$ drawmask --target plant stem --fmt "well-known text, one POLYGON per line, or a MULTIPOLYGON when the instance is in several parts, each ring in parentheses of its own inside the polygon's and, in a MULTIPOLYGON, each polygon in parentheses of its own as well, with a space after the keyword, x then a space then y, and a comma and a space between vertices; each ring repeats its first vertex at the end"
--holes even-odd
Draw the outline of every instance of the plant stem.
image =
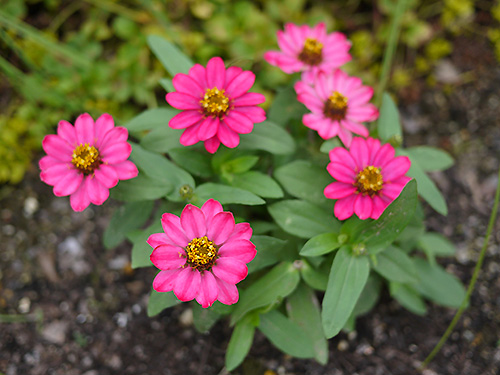
POLYGON ((375 98, 375 105, 380 108, 383 93, 387 85, 393 60, 397 45, 400 29, 402 18, 406 9, 408 0, 398 0, 391 22, 389 35, 383 59, 380 78, 375 98))
POLYGON ((497 187, 494 202, 489 221, 485 238, 479 256, 478 260, 475 266, 473 274, 465 296, 453 319, 438 343, 437 344, 432 351, 422 363, 419 368, 419 370, 423 370, 432 360, 442 347, 452 332, 468 305, 470 297, 474 289, 486 252, 487 247, 497 216, 500 197, 500 169, 499 167, 497 187))

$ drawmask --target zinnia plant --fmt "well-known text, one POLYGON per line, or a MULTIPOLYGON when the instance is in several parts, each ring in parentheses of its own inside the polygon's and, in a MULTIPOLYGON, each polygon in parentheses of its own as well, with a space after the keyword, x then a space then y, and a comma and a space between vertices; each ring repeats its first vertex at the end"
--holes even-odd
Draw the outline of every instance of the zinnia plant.
POLYGON ((454 246, 439 233, 427 232, 424 219, 424 204, 446 216, 446 201, 426 172, 444 170, 454 163, 447 153, 427 146, 405 148, 397 107, 389 94, 385 93, 379 110, 370 101, 374 90, 338 68, 350 59, 350 42, 340 32, 327 33, 324 23, 312 27, 287 24, 278 34, 279 51, 264 52, 264 59, 291 75, 287 88, 279 90, 269 109, 269 117, 259 105, 266 99, 261 94, 249 92, 256 75, 237 66, 227 66, 220 57, 211 58, 206 65, 195 64, 166 39, 150 35, 148 43, 164 64, 169 77, 161 80, 169 106, 150 109, 128 122, 124 128, 114 127, 110 115, 102 115, 95 124, 88 114, 79 117, 74 126, 61 121, 57 135, 46 136, 43 145, 48 155, 40 160, 41 179, 53 186, 55 195, 71 195, 71 206, 76 210, 106 201, 110 187, 113 198, 125 202, 112 219, 104 237, 104 245, 113 248, 126 238, 132 243, 131 267, 155 267, 160 269, 153 281, 147 315, 155 315, 184 301, 189 303, 197 330, 206 331, 218 320, 227 317, 234 330, 227 347, 226 366, 229 371, 237 367, 248 354, 256 328, 284 353, 301 358, 314 358, 322 364, 328 361, 328 339, 343 331, 355 330, 356 318, 372 310, 384 288, 403 307, 417 314, 426 314, 426 301, 457 308, 466 295, 460 281, 434 261, 436 257, 454 255, 454 246), (127 128, 136 142, 127 143, 127 128), (290 100, 289 93, 295 90, 298 100, 290 100), (303 116, 303 104, 312 112, 303 116))

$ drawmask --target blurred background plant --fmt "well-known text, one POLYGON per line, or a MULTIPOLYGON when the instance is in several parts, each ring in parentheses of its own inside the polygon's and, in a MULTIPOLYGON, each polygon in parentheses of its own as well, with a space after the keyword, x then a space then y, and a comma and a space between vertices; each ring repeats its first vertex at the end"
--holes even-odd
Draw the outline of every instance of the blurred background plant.
MULTIPOLYGON (((277 88, 288 83, 290 78, 279 70, 271 67, 262 60, 263 51, 276 48, 275 33, 287 22, 314 24, 321 21, 326 22, 328 31, 338 30, 346 33, 352 44, 353 63, 347 65, 346 70, 362 77, 366 84, 373 85, 378 78, 382 56, 388 33, 388 17, 394 10, 396 0, 379 0, 375 2, 363 0, 308 1, 304 0, 231 1, 227 0, 128 0, 2 0, 0 11, 0 107, 0 182, 16 183, 21 180, 35 153, 40 148, 42 136, 53 131, 59 120, 73 121, 79 113, 88 112, 95 117, 107 111, 121 124, 142 110, 162 105, 164 91, 157 82, 167 74, 152 55, 146 41, 147 35, 156 34, 171 40, 196 62, 204 63, 211 57, 217 55, 234 65, 260 72, 254 90, 266 94, 269 105, 277 88)), ((411 0, 403 21, 400 46, 392 73, 391 90, 398 91, 409 87, 417 78, 426 77, 429 84, 437 83, 432 74, 439 62, 454 50, 447 36, 476 31, 472 25, 478 14, 500 21, 500 1, 458 0, 411 0)), ((487 31, 500 60, 500 27, 490 27, 487 31)))

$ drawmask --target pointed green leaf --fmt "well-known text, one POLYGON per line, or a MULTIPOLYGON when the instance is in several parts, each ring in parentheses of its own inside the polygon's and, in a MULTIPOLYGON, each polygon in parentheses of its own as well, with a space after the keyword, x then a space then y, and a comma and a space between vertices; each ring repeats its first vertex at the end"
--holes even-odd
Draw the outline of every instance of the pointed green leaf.
POLYGON ((338 233, 323 233, 312 238, 308 240, 300 251, 300 255, 305 256, 317 256, 325 254, 338 249, 341 245, 338 241, 338 233))
POLYGON ((342 247, 337 253, 333 262, 329 278, 327 287, 323 301, 322 318, 323 327, 327 338, 333 337, 337 335, 345 324, 350 316, 367 281, 370 271, 370 267, 368 258, 364 256, 354 256, 347 247, 342 247))
POLYGON ((356 317, 363 315, 369 312, 376 304, 380 296, 380 292, 382 284, 380 279, 377 275, 371 274, 370 275, 353 310, 352 314, 356 317))
POLYGON ((284 262, 276 266, 270 271, 251 285, 241 293, 239 301, 235 309, 232 314, 231 323, 233 325, 241 319, 247 312, 276 302, 292 293, 300 280, 299 271, 292 263, 284 262))
POLYGON ((211 165, 210 160, 206 152, 199 152, 195 150, 189 148, 183 147, 185 148, 179 148, 171 149, 168 153, 172 160, 192 174, 202 177, 209 177, 213 175, 213 173, 211 165))
POLYGON ((248 272, 251 273, 263 268, 264 268, 277 262, 280 260, 280 251, 286 243, 286 241, 276 238, 270 236, 260 235, 253 235, 251 240, 256 247, 257 253, 255 257, 248 265, 248 272))
POLYGON ((152 289, 149 298, 147 309, 147 315, 150 317, 154 316, 162 312, 163 310, 173 306, 181 302, 177 299, 175 295, 172 291, 168 292, 158 292, 152 289))
POLYGON ((164 78, 159 80, 159 84, 168 92, 174 92, 175 90, 175 89, 172 83, 172 80, 167 78, 164 78))
POLYGON ((141 147, 147 150, 159 153, 164 153, 183 146, 178 142, 183 131, 184 130, 178 129, 171 129, 168 125, 153 129, 150 132, 143 136, 140 142, 141 147))
POLYGON ((382 104, 380 109, 380 113, 377 124, 378 134, 382 141, 388 142, 393 137, 400 140, 402 139, 402 131, 400 121, 399 113, 396 105, 388 93, 383 94, 382 104))
POLYGON ((293 87, 290 86, 283 89, 277 93, 268 112, 268 116, 269 120, 275 122, 277 125, 284 126, 292 119, 296 119, 301 118, 303 114, 307 113, 307 109, 300 103, 296 99, 297 95, 293 87))
POLYGON ((442 150, 433 147, 425 146, 415 146, 417 147, 412 147, 405 150, 409 156, 411 160, 416 162, 424 171, 439 171, 444 170, 450 168, 454 164, 454 160, 449 154, 442 150))
POLYGON ((328 283, 329 274, 331 266, 331 262, 323 261, 323 263, 317 268, 310 264, 311 263, 304 259, 302 261, 302 266, 300 269, 301 276, 307 285, 316 290, 325 291, 328 283))
POLYGON ((152 266, 150 259, 150 255, 154 249, 147 243, 147 240, 151 234, 156 233, 160 233, 162 230, 161 220, 156 220, 149 226, 143 230, 136 230, 131 232, 127 235, 127 239, 131 241, 133 245, 131 253, 131 267, 134 268, 147 267, 152 266))
POLYGON ((196 187, 195 194, 197 197, 199 202, 202 203, 211 198, 217 200, 222 204, 228 204, 233 203, 237 204, 256 205, 265 204, 264 200, 256 195, 246 190, 241 189, 225 185, 213 183, 206 183, 196 187))
POLYGON ((250 133, 241 135, 240 140, 239 149, 254 150, 262 150, 267 151, 273 154, 292 154, 295 150, 295 142, 291 135, 284 129, 270 121, 265 121, 255 125, 254 130, 250 133))
POLYGON ((204 308, 197 302, 192 301, 191 306, 193 313, 193 322, 195 327, 197 331, 201 333, 205 333, 209 331, 214 324, 220 319, 221 315, 215 311, 212 307, 204 308))
POLYGON ((391 282, 389 285, 390 289, 390 293, 392 297, 396 299, 401 305, 410 311, 418 315, 425 315, 427 311, 426 305, 424 301, 420 295, 414 288, 407 284, 403 284, 391 282))
POLYGON ((115 199, 130 202, 149 200, 155 200, 165 196, 172 191, 173 185, 168 182, 162 182, 152 178, 143 173, 139 173, 138 177, 128 180, 120 181, 116 187, 111 190, 111 196, 115 199))
POLYGON ((283 192, 281 188, 276 181, 275 181, 269 176, 260 172, 254 171, 249 171, 244 173, 233 175, 231 179, 230 184, 236 187, 247 190, 259 196, 266 198, 279 198, 283 197, 283 192))
POLYGON ((228 371, 232 371, 242 363, 250 349, 253 341, 255 330, 255 326, 253 323, 253 318, 251 315, 247 315, 238 322, 235 326, 226 350, 225 361, 226 368, 228 371))
POLYGON ((183 73, 187 74, 190 68, 194 65, 193 62, 174 45, 162 37, 154 35, 149 35, 147 39, 148 44, 153 52, 172 77, 179 73, 183 73))
POLYGON ((141 132, 141 131, 157 129, 168 128, 168 124, 171 118, 181 112, 175 109, 169 108, 153 108, 145 111, 133 118, 124 125, 130 132, 137 133, 141 132))
POLYGON ((243 156, 223 162, 220 167, 223 173, 234 174, 243 173, 251 169, 258 161, 259 157, 255 156, 251 156, 247 155, 248 156, 243 156))
POLYGON ((447 238, 442 235, 438 233, 430 232, 432 233, 426 233, 421 236, 418 241, 417 246, 425 252, 432 255, 437 256, 453 256, 456 251, 455 246, 447 238))
POLYGON ((394 282, 405 283, 410 283, 418 281, 416 269, 410 257, 400 249, 394 246, 389 246, 383 251, 377 254, 376 261, 373 266, 374 270, 386 279, 394 282))

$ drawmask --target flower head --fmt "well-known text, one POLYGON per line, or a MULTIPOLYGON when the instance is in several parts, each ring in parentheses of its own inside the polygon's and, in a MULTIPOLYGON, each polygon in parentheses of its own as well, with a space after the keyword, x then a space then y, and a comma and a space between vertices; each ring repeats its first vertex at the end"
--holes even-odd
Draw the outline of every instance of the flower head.
POLYGON ((235 223, 232 213, 223 211, 221 204, 210 198, 201 208, 188 204, 183 210, 180 217, 167 213, 163 214, 162 219, 163 233, 152 234, 146 242, 154 249, 150 257, 152 263, 160 270, 153 282, 153 288, 159 292, 167 292, 172 290, 180 301, 187 301, 195 299, 205 308, 210 306, 217 300, 224 304, 235 304, 238 300, 238 291, 235 285, 246 277, 248 272, 247 265, 256 255, 255 245, 250 241, 252 230, 248 223, 235 223))
POLYGON ((327 34, 325 23, 320 23, 313 27, 306 25, 298 26, 291 23, 286 23, 284 31, 277 31, 277 40, 281 51, 269 51, 264 54, 264 59, 269 63, 280 68, 286 73, 290 74, 296 72, 312 72, 316 73, 320 71, 329 72, 341 66, 352 59, 348 52, 351 46, 351 44, 342 33, 338 32, 327 34))
POLYGON ((175 129, 185 129, 180 138, 180 143, 185 146, 193 145, 199 141, 203 141, 208 152, 215 153, 221 143, 230 148, 236 147, 239 143, 239 134, 246 134, 252 132, 254 123, 259 123, 266 119, 264 110, 256 105, 265 102, 265 97, 261 94, 248 92, 255 80, 255 75, 251 72, 234 66, 226 69, 223 60, 219 57, 214 57, 208 61, 206 68, 198 64, 193 65, 188 74, 179 73, 171 80, 177 91, 166 94, 166 100, 170 105, 184 111, 170 119, 169 126, 175 129))
POLYGON ((41 180, 53 187, 53 191, 56 196, 65 196, 70 195, 70 204, 74 211, 83 211, 90 203, 101 205, 109 196, 109 189, 115 186, 119 180, 130 179, 137 176, 138 171, 134 163, 127 160, 131 152, 131 146, 127 143, 128 133, 127 129, 123 127, 115 127, 113 119, 109 114, 102 114, 95 123, 89 114, 85 113, 78 117, 74 126, 63 120, 58 123, 57 135, 46 135, 42 142, 43 149, 47 154, 39 162, 41 180))
POLYGON ((331 162, 327 165, 327 170, 337 181, 330 184, 324 189, 325 196, 330 199, 337 199, 334 208, 334 214, 338 219, 343 220, 351 217, 354 213, 362 220, 369 218, 377 219, 391 202, 398 197, 410 178, 404 175, 412 164, 407 156, 395 156, 395 149, 389 144, 381 145, 379 140, 371 138, 365 139, 356 136, 353 140, 349 151, 341 147, 335 148, 329 152, 331 162))
POLYGON ((379 113, 376 107, 368 102, 373 95, 373 89, 367 86, 363 86, 361 80, 356 77, 349 77, 343 70, 338 69, 330 74, 320 72, 315 76, 311 86, 310 82, 299 81, 294 85, 298 96, 298 101, 302 102, 311 112, 303 116, 303 123, 308 127, 317 131, 323 139, 329 139, 338 135, 346 147, 350 146, 352 139, 352 132, 367 138, 369 131, 361 122, 372 121, 378 118, 379 113))

